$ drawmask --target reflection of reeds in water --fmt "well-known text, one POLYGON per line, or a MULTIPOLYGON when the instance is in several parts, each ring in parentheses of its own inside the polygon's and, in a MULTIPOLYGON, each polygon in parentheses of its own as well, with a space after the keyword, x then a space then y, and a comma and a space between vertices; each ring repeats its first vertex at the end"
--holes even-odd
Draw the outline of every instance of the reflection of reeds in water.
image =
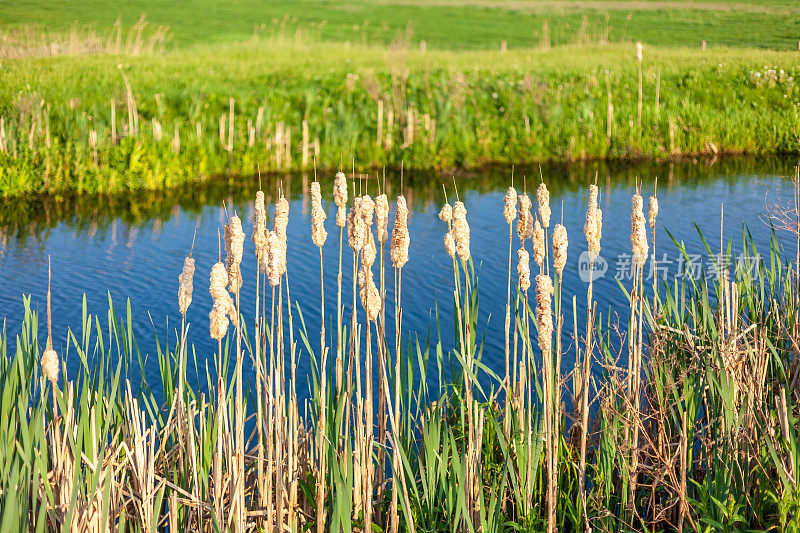
MULTIPOLYGON (((527 221, 519 226, 515 298, 507 286, 507 377, 487 371, 478 326, 478 289, 471 256, 469 214, 460 197, 440 210, 454 275, 452 342, 441 333, 433 346, 409 340, 404 349, 402 275, 412 257, 406 194, 396 197, 394 227, 389 235, 387 196, 354 195, 344 220, 354 258, 350 325, 345 327, 339 266, 336 333, 311 342, 302 319, 295 331, 286 256, 289 203, 279 189, 270 232, 265 196, 259 192, 254 205, 255 299, 252 321, 239 292, 251 279, 239 269, 245 245, 241 222, 233 212, 226 222, 226 261, 214 264, 208 281, 212 302, 192 298, 194 260, 190 252, 179 279, 178 307, 183 317, 177 343, 159 355, 164 402, 158 404, 147 386, 140 393, 117 371, 79 369, 80 377, 58 376, 59 360, 50 331, 44 351, 37 346, 30 302, 16 354, 3 359, 0 372, 5 388, 0 410, 13 423, 0 425, 6 467, 0 474, 5 502, 13 501, 22 530, 40 519, 47 527, 108 528, 122 520, 145 529, 167 526, 170 530, 363 531, 500 531, 509 524, 536 524, 537 529, 697 528, 704 515, 703 490, 731 506, 755 502, 746 520, 777 524, 772 504, 760 504, 764 489, 788 501, 792 486, 796 395, 782 370, 797 339, 775 325, 796 319, 798 306, 792 276, 774 268, 765 274, 777 280, 771 289, 739 271, 720 277, 715 305, 707 286, 678 284, 650 305, 641 276, 649 248, 644 224, 655 225, 655 201, 646 221, 640 191, 632 199, 633 278, 627 331, 613 332, 615 325, 596 320, 592 284, 588 284, 586 336, 581 341, 573 308, 575 363, 572 412, 563 406, 562 357, 573 352, 562 340, 567 264, 567 229, 561 223, 552 226, 552 264, 543 265, 532 283, 527 238, 534 239, 534 258, 550 262, 527 221), (203 392, 189 386, 187 308, 199 304, 211 307, 210 334, 219 343, 203 392), (298 404, 298 348, 312 361, 311 398, 298 404), (246 391, 242 365, 245 351, 253 360, 256 392, 246 391), (395 300, 395 339, 387 338, 384 314, 388 297, 395 300), (430 388, 429 355, 436 359, 440 386, 430 388), (731 475, 724 487, 716 482, 733 467, 759 481, 731 475), (383 282, 383 268, 394 268, 394 287, 383 282), (383 261, 383 242, 389 241, 391 267, 383 261), (627 355, 627 370, 617 365, 617 353, 627 355)), ((104 344, 97 317, 84 316, 84 333, 71 344, 84 362, 92 350, 102 350, 103 365, 130 364, 138 349, 124 321, 117 320, 112 308, 108 316, 115 341, 104 344)), ((584 230, 591 259, 599 254, 602 218, 592 185, 584 230)), ((320 183, 311 183, 311 238, 321 253, 325 245, 320 183)), ((346 177, 337 178, 337 208, 347 210, 346 177)), ((508 193, 503 205, 512 240, 514 195, 508 193)), ((539 204, 539 215, 549 227, 548 204, 539 204)), ((508 285, 512 276, 514 242, 510 242, 508 285)), ((518 216, 530 216, 520 194, 518 216)), ((330 305, 320 293, 321 315, 330 305)), ((340 225, 340 264, 345 225, 340 225)))

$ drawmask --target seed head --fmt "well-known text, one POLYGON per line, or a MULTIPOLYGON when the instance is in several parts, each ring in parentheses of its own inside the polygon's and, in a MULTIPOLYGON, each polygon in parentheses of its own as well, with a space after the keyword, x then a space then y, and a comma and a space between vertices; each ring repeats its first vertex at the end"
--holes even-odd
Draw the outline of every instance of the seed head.
POLYGON ((229 289, 235 293, 240 291, 243 281, 240 270, 240 266, 243 255, 243 247, 245 236, 242 227, 241 220, 237 215, 233 215, 229 221, 225 228, 225 234, 227 258, 226 262, 227 266, 229 289))
POLYGON ((378 238, 379 242, 384 243, 388 240, 388 226, 389 204, 386 194, 381 194, 375 198, 375 212, 378 238))
POLYGON ((659 208, 658 200, 656 196, 650 196, 649 201, 649 224, 652 231, 655 229, 656 218, 658 214, 659 208))
POLYGON ((643 211, 643 202, 642 198, 637 192, 632 199, 631 234, 631 240, 634 264, 639 267, 643 266, 646 261, 649 247, 646 235, 645 222, 643 211))
POLYGON ((256 249, 257 260, 260 265, 266 252, 266 211, 263 191, 257 191, 254 209, 254 225, 252 239, 256 249))
POLYGON ((363 246, 366 230, 363 219, 360 214, 361 196, 354 198, 353 206, 347 215, 348 241, 349 245, 354 252, 359 251, 363 246))
POLYGON ((549 227, 551 212, 549 204, 550 199, 550 195, 546 186, 543 181, 537 189, 537 197, 539 213, 540 218, 545 229, 549 227))
POLYGON ((193 277, 195 269, 195 260, 189 255, 185 260, 182 272, 179 276, 179 291, 178 296, 179 308, 182 315, 185 315, 192 300, 193 286, 193 277))
POLYGON ((336 205, 340 208, 345 208, 348 196, 346 177, 344 173, 340 171, 335 176, 333 193, 334 191, 334 200, 336 205))
POLYGON ((391 244, 391 258, 394 266, 399 269, 403 267, 407 262, 409 258, 410 237, 407 224, 408 210, 405 197, 401 195, 397 197, 395 223, 393 230, 391 244))
POLYGON ((213 339, 220 340, 224 337, 227 332, 229 321, 227 317, 227 311, 225 302, 222 300, 216 300, 210 313, 209 312, 210 330, 210 334, 213 339))
POLYGON ((523 291, 527 291, 530 287, 531 282, 530 279, 529 254, 522 246, 518 251, 518 264, 517 268, 519 283, 519 288, 523 291))
POLYGON ((549 276, 540 273, 536 278, 536 289, 537 307, 536 312, 538 335, 538 344, 544 357, 550 354, 553 328, 553 323, 551 297, 553 289, 553 285, 549 276))
POLYGON ((41 358, 41 364, 43 376, 50 381, 54 385, 57 383, 59 374, 59 362, 58 355, 52 347, 48 347, 44 351, 41 358))
POLYGON ((288 226, 289 204, 285 197, 281 196, 277 202, 275 208, 275 213, 273 221, 273 229, 285 242, 286 238, 286 231, 288 226))
POLYGON ((366 264, 362 264, 359 270, 358 277, 360 289, 359 295, 362 305, 366 312, 368 320, 372 321, 376 320, 381 308, 381 302, 380 293, 375 284, 371 270, 366 264))
POLYGON ((601 218, 601 213, 597 206, 597 202, 598 188, 594 185, 589 185, 589 203, 586 215, 586 221, 584 227, 584 232, 587 242, 589 251, 592 259, 596 258, 600 250, 600 236, 598 232, 602 225, 601 218))
POLYGON ((510 225, 516 217, 517 212, 516 207, 517 199, 517 195, 516 191, 513 187, 509 187, 504 197, 504 211, 503 211, 506 222, 510 225))
POLYGON ((362 262, 367 268, 371 268, 375 261, 377 254, 377 252, 374 238, 373 237, 372 231, 368 229, 367 232, 367 237, 365 240, 364 246, 362 248, 362 262))
POLYGON ((467 211, 463 202, 459 201, 454 203, 453 214, 453 225, 452 229, 456 243, 456 251, 460 259, 464 262, 468 261, 470 257, 470 229, 466 217, 467 211))
POLYGON ((540 268, 543 266, 545 251, 545 242, 544 231, 537 219, 534 226, 532 239, 534 248, 534 260, 540 268))
POLYGON ((267 242, 268 259, 266 270, 269 282, 272 287, 279 285, 281 277, 285 269, 285 248, 280 237, 274 231, 268 233, 267 242))
POLYGON ((562 224, 558 224, 554 227, 553 236, 553 259, 554 267, 560 278, 563 272, 567 259, 567 254, 568 242, 566 229, 562 224))
POLYGON ((453 213, 452 208, 449 203, 445 203, 442 207, 438 215, 440 219, 444 222, 448 224, 451 222, 453 213))
POLYGON ((311 185, 312 207, 312 211, 311 215, 312 219, 312 240, 316 246, 321 247, 324 245, 327 237, 327 232, 324 227, 324 222, 327 216, 321 204, 321 195, 319 182, 315 181, 311 185))
POLYGON ((517 221, 517 230, 518 236, 521 242, 524 242, 524 240, 533 236, 532 223, 533 225, 533 218, 531 212, 531 207, 532 203, 527 194, 518 197, 519 211, 519 217, 517 221))
POLYGON ((643 58, 643 46, 641 42, 637 42, 635 46, 635 56, 638 62, 641 63, 643 58))
POLYGON ((451 258, 455 258, 456 250, 456 245, 452 230, 446 233, 444 237, 444 243, 445 249, 448 254, 451 258))

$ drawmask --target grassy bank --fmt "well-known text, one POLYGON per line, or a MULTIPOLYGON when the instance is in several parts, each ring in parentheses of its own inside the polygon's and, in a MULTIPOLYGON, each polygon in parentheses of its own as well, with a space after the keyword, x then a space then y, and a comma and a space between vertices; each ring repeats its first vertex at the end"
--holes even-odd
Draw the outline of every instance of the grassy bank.
POLYGON ((203 179, 216 174, 311 168, 315 157, 319 167, 335 168, 354 157, 360 169, 384 165, 442 169, 552 160, 666 158, 689 154, 744 153, 798 153, 798 98, 796 53, 730 49, 645 48, 642 66, 641 120, 639 112, 639 68, 632 45, 584 46, 475 52, 419 51, 400 41, 390 48, 277 40, 212 47, 200 45, 166 53, 135 56, 104 55, 4 60, 0 80, 0 116, 4 118, 0 146, 0 193, 7 196, 36 192, 101 192, 161 188, 203 179))
MULTIPOLYGON (((619 287, 628 295, 629 309, 596 310, 591 283, 587 293, 562 294, 563 257, 585 249, 579 228, 566 229, 551 220, 546 194, 532 213, 522 200, 505 206, 508 227, 497 227, 497 238, 509 240, 509 268, 507 272, 482 272, 507 281, 505 370, 490 371, 481 362, 485 354, 478 320, 477 282, 469 252, 469 215, 459 201, 443 211, 442 233, 451 236, 453 300, 442 304, 453 313, 456 326, 450 333, 432 323, 430 339, 412 338, 402 332, 403 303, 415 296, 402 293, 404 263, 408 258, 402 197, 391 207, 396 214, 391 228, 388 208, 363 196, 346 203, 338 191, 339 207, 352 212, 338 229, 331 220, 320 226, 318 193, 312 190, 312 227, 309 230, 317 246, 340 246, 340 273, 320 270, 320 276, 340 276, 342 268, 360 272, 358 286, 342 287, 316 302, 291 301, 291 265, 282 264, 288 219, 281 217, 281 201, 260 211, 257 200, 254 245, 232 216, 225 227, 227 262, 197 266, 188 257, 181 278, 176 318, 191 305, 212 309, 204 284, 210 267, 213 300, 211 338, 219 339, 212 368, 198 369, 204 381, 197 389, 186 379, 196 364, 186 319, 155 351, 161 383, 146 383, 129 372, 144 355, 129 331, 134 312, 109 310, 103 319, 84 310, 83 324, 65 336, 43 333, 46 321, 26 302, 25 324, 15 340, 4 332, 0 343, 0 398, 2 529, 244 530, 251 526, 289 531, 574 531, 586 527, 601 531, 796 529, 799 503, 795 472, 798 454, 796 257, 792 262, 774 244, 760 256, 756 271, 736 268, 736 254, 755 256, 757 251, 746 232, 737 246, 720 236, 720 246, 705 244, 710 258, 722 251, 732 255, 713 267, 718 276, 677 277, 654 287, 645 277, 649 254, 683 245, 651 241, 654 226, 673 214, 643 211, 643 200, 636 190, 632 210, 633 254, 641 254, 630 279, 619 287), (240 276, 264 290, 254 303, 239 300, 240 276), (261 269, 244 273, 238 267, 242 252, 259 254, 261 269), (307 324, 301 310, 320 304, 329 323, 307 324), (252 388, 243 386, 242 361, 252 357, 256 371, 252 388), (313 362, 310 379, 294 374, 301 357, 313 362), (593 310, 585 323, 577 323, 577 308, 593 310), (78 358, 80 368, 67 374, 66 358, 78 358), (343 302, 352 302, 355 314, 345 317, 343 302), (272 231, 267 228, 267 215, 274 210, 272 231)), ((591 189, 585 234, 590 251, 601 243, 602 217, 591 189)), ((797 205, 787 206, 786 229, 797 232, 797 205)), ((607 233, 619 221, 605 220, 607 233)))

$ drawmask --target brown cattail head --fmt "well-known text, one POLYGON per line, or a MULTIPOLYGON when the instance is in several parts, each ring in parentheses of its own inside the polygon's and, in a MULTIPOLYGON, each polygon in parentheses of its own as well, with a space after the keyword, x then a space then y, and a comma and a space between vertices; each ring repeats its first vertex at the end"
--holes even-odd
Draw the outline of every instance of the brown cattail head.
POLYGON ((57 353, 52 347, 48 346, 44 351, 41 358, 41 364, 43 376, 55 385, 57 383, 59 375, 59 361, 57 353))
POLYGON ((312 240, 317 247, 323 247, 327 237, 327 232, 324 227, 324 222, 327 216, 321 204, 321 195, 319 182, 315 181, 311 184, 312 210, 311 214, 312 230, 312 240))
POLYGON ((266 254, 266 224, 267 220, 265 202, 263 191, 257 191, 256 196, 254 210, 254 223, 252 239, 256 249, 256 255, 259 266, 262 264, 262 259, 266 254))
POLYGON ((275 206, 275 213, 273 221, 273 229, 285 242, 286 238, 286 232, 288 225, 289 207, 289 203, 282 194, 275 206))
POLYGON ((371 229, 367 228, 367 236, 361 251, 362 255, 362 262, 367 268, 371 268, 375 261, 377 255, 377 251, 374 238, 371 229))
POLYGON ((551 210, 549 205, 550 199, 549 191, 543 181, 537 189, 537 196, 539 215, 544 228, 549 228, 550 217, 551 215, 551 210))
POLYGON ((397 197, 395 223, 393 230, 391 244, 391 258, 394 266, 399 269, 403 267, 407 262, 409 258, 410 237, 407 224, 408 210, 405 198, 402 195, 397 197))
POLYGON ((348 242, 351 249, 355 252, 359 251, 363 246, 365 237, 366 229, 364 225, 364 221, 360 214, 361 197, 356 197, 354 200, 353 205, 347 216, 348 242))
POLYGON ((185 315, 192 300, 193 286, 193 277, 195 269, 195 260, 189 255, 185 260, 182 272, 179 276, 179 289, 178 298, 179 308, 182 315, 185 315))
POLYGON ((529 289, 531 284, 530 277, 529 254, 522 246, 518 251, 518 264, 517 268, 520 290, 525 291, 529 289))
POLYGON ((543 266, 545 251, 545 242, 544 231, 537 219, 534 226, 532 238, 534 250, 534 260, 540 268, 543 266))
POLYGON ((456 250, 456 245, 452 230, 446 233, 444 237, 444 243, 445 249, 448 254, 451 258, 455 258, 456 250))
POLYGON ((652 231, 655 229, 656 218, 658 214, 659 208, 658 200, 656 196, 650 196, 649 201, 649 224, 652 231))
POLYGON ((362 264, 359 270, 358 277, 360 289, 359 295, 362 305, 366 312, 368 320, 372 321, 376 320, 381 308, 381 300, 380 293, 375 285, 371 269, 366 264, 362 264))
POLYGON ((517 214, 516 206, 517 200, 517 195, 516 191, 513 187, 509 187, 504 197, 504 208, 503 212, 505 220, 509 225, 512 224, 517 214))
POLYGON ((379 242, 384 243, 388 240, 388 226, 389 204, 386 194, 381 194, 375 198, 375 212, 377 233, 379 242))
POLYGON ((639 267, 643 266, 646 261, 649 249, 648 241, 646 236, 645 221, 643 213, 643 199, 637 191, 632 200, 631 233, 631 240, 633 255, 633 259, 635 266, 639 267))
POLYGON ((452 208, 449 203, 445 203, 442 207, 438 215, 440 219, 444 222, 448 224, 452 221, 452 214, 453 213, 452 208))
POLYGON ((532 202, 527 194, 524 194, 518 197, 519 211, 518 210, 519 217, 517 221, 517 231, 520 241, 524 243, 525 239, 529 238, 533 236, 532 223, 533 225, 533 218, 531 212, 531 208, 532 202))
POLYGON ((340 171, 335 175, 333 192, 335 204, 340 208, 345 208, 348 197, 348 192, 347 188, 346 177, 344 173, 340 171))
POLYGON ((210 336, 217 340, 221 340, 227 332, 229 321, 227 317, 227 305, 224 300, 216 300, 210 313, 209 312, 210 330, 210 336))
POLYGON ((456 244, 456 252, 461 260, 464 262, 468 261, 470 257, 470 229, 466 218, 467 212, 465 205, 460 200, 454 203, 453 212, 453 226, 452 228, 456 244))
POLYGON ((560 278, 562 275, 567 259, 567 254, 568 242, 566 229, 562 224, 558 224, 554 227, 553 236, 553 259, 554 267, 560 278))
POLYGON ((235 293, 240 291, 243 281, 240 270, 240 266, 243 255, 243 247, 245 236, 242 227, 241 220, 237 215, 233 215, 229 221, 225 228, 225 239, 226 243, 228 282, 230 291, 235 293))
POLYGON ((552 296, 553 286, 550 276, 541 274, 536 276, 536 291, 537 307, 536 312, 538 335, 538 342, 543 356, 549 356, 551 349, 553 326, 553 321, 551 300, 552 296))
POLYGON ((587 241, 589 253, 592 259, 596 258, 600 251, 600 237, 599 232, 602 225, 602 215, 597 206, 598 189, 596 185, 589 185, 589 203, 586 215, 586 221, 584 227, 584 233, 587 241))

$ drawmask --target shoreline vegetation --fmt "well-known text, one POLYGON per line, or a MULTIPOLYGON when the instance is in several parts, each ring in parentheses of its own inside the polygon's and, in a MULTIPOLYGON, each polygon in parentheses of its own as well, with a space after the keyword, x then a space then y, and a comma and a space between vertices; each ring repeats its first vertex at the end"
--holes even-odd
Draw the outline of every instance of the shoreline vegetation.
MULTIPOLYGON (((758 252, 745 229, 739 246, 722 234, 717 245, 699 234, 717 276, 677 277, 650 286, 643 274, 657 248, 675 247, 686 256, 682 242, 655 243, 654 229, 672 214, 659 212, 657 185, 634 184, 630 224, 633 278, 619 283, 631 307, 621 317, 597 308, 590 283, 585 293, 565 294, 561 280, 568 253, 601 251, 603 222, 598 186, 590 183, 584 232, 561 225, 544 181, 527 192, 510 188, 498 206, 508 224, 496 232, 508 238, 508 272, 483 272, 507 281, 505 370, 484 367, 476 275, 471 262, 469 216, 457 190, 445 188, 441 205, 442 251, 452 258, 454 332, 433 331, 426 340, 404 332, 402 274, 410 257, 406 196, 355 194, 357 182, 340 173, 327 186, 339 211, 327 221, 319 181, 312 182, 309 236, 317 247, 340 247, 337 295, 321 293, 319 302, 293 301, 286 252, 290 207, 281 190, 255 193, 253 235, 244 235, 240 217, 229 209, 218 264, 198 265, 189 251, 179 278, 176 313, 184 317, 173 339, 158 343, 159 385, 127 372, 143 356, 131 333, 132 309, 118 315, 110 301, 106 320, 84 308, 82 324, 61 343, 54 341, 50 316, 40 318, 25 298, 25 320, 15 342, 4 330, 0 344, 0 436, 2 529, 145 530, 245 531, 254 526, 269 531, 517 531, 594 530, 761 531, 798 528, 800 500, 795 474, 800 448, 796 435, 800 401, 796 387, 798 331, 798 264, 800 260, 800 186, 796 175, 794 201, 770 209, 774 228, 798 235, 798 247, 787 260, 774 239, 753 270, 736 267, 733 254, 758 252), (206 370, 205 393, 192 389, 185 376, 197 364, 185 315, 190 304, 210 309, 210 334, 219 345, 206 370), (321 305, 322 324, 305 324, 302 308, 321 305), (243 282, 259 286, 254 303, 239 298, 243 282), (254 387, 244 386, 244 358, 255 363, 254 387), (308 381, 294 373, 300 357, 313 363, 308 381), (243 253, 258 257, 254 273, 240 270, 243 253), (341 271, 353 268, 353 287, 342 287, 341 271), (82 364, 67 376, 66 357, 78 358, 82 364), (577 323, 577 307, 588 310, 586 323, 577 323), (302 386, 311 389, 306 401, 297 392, 302 386), (352 300, 353 313, 347 316, 343 302, 352 300), (163 401, 156 401, 154 387, 163 390, 163 401)), ((320 262, 320 282, 337 272, 324 271, 320 262)), ((607 228, 627 222, 606 220, 607 228)))
POLYGON ((620 161, 665 160, 726 154, 800 154, 800 89, 795 84, 797 52, 728 48, 693 49, 646 46, 639 61, 633 44, 571 45, 548 48, 469 51, 414 49, 407 35, 387 46, 350 45, 279 38, 214 46, 198 44, 175 50, 127 55, 107 54, 3 59, 0 81, 0 196, 9 197, 27 194, 103 193, 159 189, 204 181, 214 176, 307 170, 337 169, 356 155, 356 168, 471 169, 497 164, 599 160, 620 161))

